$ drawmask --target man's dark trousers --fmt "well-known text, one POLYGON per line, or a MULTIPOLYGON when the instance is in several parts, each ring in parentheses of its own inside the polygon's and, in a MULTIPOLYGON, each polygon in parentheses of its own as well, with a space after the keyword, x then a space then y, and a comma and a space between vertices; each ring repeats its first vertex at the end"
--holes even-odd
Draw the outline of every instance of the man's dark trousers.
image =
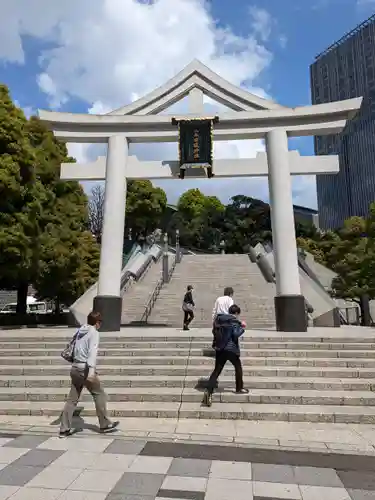
POLYGON ((212 394, 217 384, 217 380, 221 373, 227 361, 231 362, 235 369, 236 387, 236 392, 243 390, 243 375, 242 364, 240 358, 240 356, 230 351, 222 350, 224 351, 216 351, 215 366, 213 371, 210 377, 207 385, 207 389, 210 394, 212 394))

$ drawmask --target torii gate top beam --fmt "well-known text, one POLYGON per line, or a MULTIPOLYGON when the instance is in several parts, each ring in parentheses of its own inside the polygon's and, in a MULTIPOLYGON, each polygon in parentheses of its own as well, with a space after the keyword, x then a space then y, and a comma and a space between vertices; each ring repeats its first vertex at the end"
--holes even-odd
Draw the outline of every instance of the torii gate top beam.
POLYGON ((228 82, 199 61, 195 60, 163 85, 144 97, 134 102, 105 115, 77 114, 39 111, 40 118, 49 125, 57 137, 67 142, 106 142, 111 135, 125 135, 130 142, 172 142, 178 139, 178 130, 171 122, 171 116, 158 114, 186 96, 198 95, 201 105, 193 108, 194 114, 174 117, 178 119, 199 118, 207 118, 203 113, 203 98, 204 94, 227 106, 232 111, 219 114, 219 123, 215 125, 214 140, 261 139, 271 130, 282 128, 291 136, 325 135, 339 133, 345 126, 347 120, 354 116, 360 107, 362 99, 358 98, 349 100, 304 107, 289 108, 255 95, 228 82))
MULTIPOLYGON (((361 105, 362 97, 348 100, 317 105, 251 112, 245 111, 219 114, 219 123, 215 125, 214 136, 215 140, 226 140, 263 138, 267 132, 276 128, 281 128, 287 131, 289 136, 325 135, 338 133, 345 127, 346 121, 355 115, 361 105)), ((176 127, 171 124, 171 115, 97 115, 66 113, 40 110, 39 117, 50 126, 56 136, 67 142, 106 142, 109 136, 116 134, 127 136, 130 142, 172 142, 177 140, 178 134, 176 127)), ((192 115, 176 116, 177 119, 186 119, 192 115)), ((208 116, 202 114, 201 119, 208 116)))

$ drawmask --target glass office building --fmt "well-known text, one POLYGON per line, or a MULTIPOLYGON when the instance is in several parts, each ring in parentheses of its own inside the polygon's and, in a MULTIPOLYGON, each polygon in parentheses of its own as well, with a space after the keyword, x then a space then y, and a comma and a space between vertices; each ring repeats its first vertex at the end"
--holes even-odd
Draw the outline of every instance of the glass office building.
POLYGON ((310 68, 312 103, 317 104, 363 96, 364 100, 361 110, 355 118, 349 122, 341 135, 315 137, 315 154, 339 154, 340 164, 340 172, 336 174, 321 175, 317 176, 317 190, 319 217, 319 225, 321 229, 333 229, 342 226, 344 220, 355 215, 366 216, 370 203, 375 202, 375 15, 374 15, 316 57, 315 61, 310 68))

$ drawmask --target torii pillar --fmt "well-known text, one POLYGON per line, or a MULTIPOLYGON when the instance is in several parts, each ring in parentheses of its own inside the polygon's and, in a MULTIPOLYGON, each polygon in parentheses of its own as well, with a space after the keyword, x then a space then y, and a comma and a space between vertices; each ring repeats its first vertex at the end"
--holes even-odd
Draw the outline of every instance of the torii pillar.
POLYGON ((101 331, 118 331, 121 323, 122 308, 121 285, 121 277, 124 237, 127 181, 126 176, 126 167, 128 155, 128 140, 122 135, 112 135, 108 139, 106 162, 106 175, 103 228, 101 244, 98 290, 98 294, 94 299, 93 308, 102 314, 102 324, 101 331))
POLYGON ((266 146, 268 165, 271 218, 276 278, 275 314, 277 330, 302 332, 307 330, 307 318, 305 304, 305 299, 301 292, 295 232, 291 179, 289 163, 288 138, 286 130, 276 129, 266 133, 266 146))

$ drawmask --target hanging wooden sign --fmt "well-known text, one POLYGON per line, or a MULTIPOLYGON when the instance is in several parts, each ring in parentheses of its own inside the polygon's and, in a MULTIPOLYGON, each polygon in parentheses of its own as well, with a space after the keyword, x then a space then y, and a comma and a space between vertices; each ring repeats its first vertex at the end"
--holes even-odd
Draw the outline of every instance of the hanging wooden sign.
POLYGON ((195 119, 177 120, 173 119, 172 123, 178 125, 179 133, 179 141, 178 148, 179 152, 180 174, 180 178, 184 179, 186 169, 193 168, 205 168, 207 173, 208 178, 213 177, 212 164, 213 166, 213 122, 218 119, 195 119))

